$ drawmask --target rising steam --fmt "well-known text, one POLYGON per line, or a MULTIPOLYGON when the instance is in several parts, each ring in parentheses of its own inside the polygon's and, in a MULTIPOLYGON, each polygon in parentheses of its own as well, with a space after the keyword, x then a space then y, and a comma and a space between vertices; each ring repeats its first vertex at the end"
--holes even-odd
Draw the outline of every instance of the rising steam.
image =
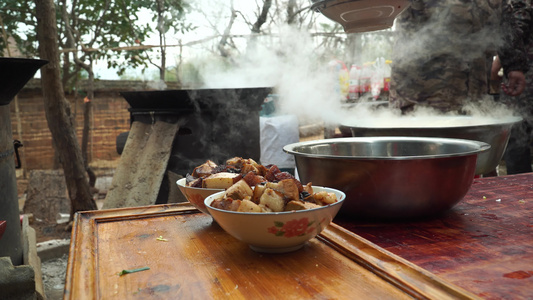
POLYGON ((288 26, 279 29, 278 44, 270 48, 258 42, 254 44, 253 49, 237 59, 237 68, 227 71, 214 71, 211 67, 202 73, 207 88, 267 87, 274 87, 274 92, 280 96, 280 101, 277 108, 278 112, 293 114, 300 117, 328 121, 338 121, 338 113, 341 109, 339 96, 334 91, 334 76, 328 72, 327 62, 321 63, 314 58, 318 56, 314 52, 315 46, 308 33, 288 26))
MULTIPOLYGON (((341 106, 340 98, 333 87, 337 79, 328 71, 327 62, 319 61, 315 49, 315 43, 307 32, 288 26, 279 29, 278 41, 277 45, 268 47, 259 41, 248 47, 250 51, 235 60, 237 67, 230 70, 216 70, 211 66, 203 69, 201 73, 207 88, 274 87, 274 91, 280 96, 277 109, 279 113, 295 114, 301 120, 311 120, 337 124, 349 119, 392 119, 400 117, 399 112, 386 108, 377 109, 370 105, 359 105, 349 110, 341 106)), ((414 55, 430 56, 435 53, 427 53, 426 43, 435 43, 435 35, 442 35, 447 31, 457 31, 456 40, 444 40, 441 48, 437 47, 439 51, 456 54, 458 59, 466 61, 481 54, 477 52, 458 52, 458 40, 469 44, 468 49, 494 49, 502 44, 502 39, 495 35, 494 29, 499 20, 496 14, 487 16, 485 26, 468 24, 472 30, 465 32, 459 31, 464 22, 475 22, 471 20, 453 20, 442 23, 440 14, 436 14, 432 19, 428 20, 412 39, 412 43, 405 44, 400 48, 394 49, 396 56, 401 56, 404 62, 414 55)), ((494 102, 490 95, 480 101, 468 104, 464 110, 473 116, 480 116, 494 118, 504 118, 513 115, 512 111, 503 105, 494 102)), ((417 107, 413 113, 420 115, 442 115, 442 113, 429 108, 417 107)), ((441 14, 450 14, 450 11, 441 11, 441 14)))

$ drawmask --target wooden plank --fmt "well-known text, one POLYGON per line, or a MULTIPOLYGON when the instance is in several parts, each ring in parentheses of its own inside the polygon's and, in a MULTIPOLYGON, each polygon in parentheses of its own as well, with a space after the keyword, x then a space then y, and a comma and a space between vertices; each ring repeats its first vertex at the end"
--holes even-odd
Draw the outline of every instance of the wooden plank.
POLYGON ((152 124, 147 124, 136 121, 132 125, 122 154, 110 187, 103 205, 104 209, 120 207, 129 207, 151 205, 155 204, 166 169, 171 152, 174 139, 179 127, 178 123, 170 123, 159 121, 152 124))
POLYGON ((468 299, 476 297, 440 279, 434 275, 380 248, 333 224, 326 229, 321 237, 313 239, 300 250, 284 254, 266 254, 254 252, 245 244, 230 236, 214 222, 210 216, 200 213, 187 204, 170 204, 135 208, 107 210, 79 213, 75 217, 65 289, 65 299, 106 299, 111 298, 168 299, 211 299, 226 298, 249 299, 257 298, 312 299, 468 299), (119 272, 124 269, 144 268, 149 270, 118 276, 119 272))
POLYGON ((533 173, 517 175, 476 179, 467 195, 455 208, 439 216, 422 220, 411 220, 392 222, 382 222, 337 218, 336 222, 352 232, 456 285, 461 287, 483 298, 494 299, 530 299, 533 294, 533 229, 531 216, 533 216, 533 173))

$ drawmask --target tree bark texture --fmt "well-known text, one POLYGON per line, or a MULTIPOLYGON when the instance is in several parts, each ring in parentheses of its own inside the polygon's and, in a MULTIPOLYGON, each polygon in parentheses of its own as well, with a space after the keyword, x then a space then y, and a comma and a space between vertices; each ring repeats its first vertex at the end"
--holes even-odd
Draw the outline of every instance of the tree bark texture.
POLYGON ((89 66, 86 70, 88 72, 89 76, 88 80, 89 84, 87 92, 87 97, 88 101, 84 101, 84 123, 83 128, 81 149, 84 162, 84 167, 87 173, 90 187, 95 187, 96 180, 96 176, 89 164, 90 160, 88 155, 89 151, 89 143, 91 132, 91 125, 93 117, 92 101, 94 100, 94 76, 92 60, 89 66))
POLYGON ((41 69, 41 75, 45 112, 49 128, 63 167, 68 192, 71 203, 71 220, 77 211, 94 210, 98 208, 91 195, 88 181, 86 176, 82 154, 75 132, 69 104, 65 98, 61 80, 57 34, 57 26, 55 16, 55 9, 53 0, 36 0, 37 24, 37 33, 39 44, 39 51, 41 58, 50 62, 41 69))
POLYGON ((263 6, 261 12, 253 26, 251 31, 254 33, 259 34, 261 31, 261 27, 266 21, 268 14, 268 10, 269 12, 271 5, 272 7, 272 0, 265 0, 263 4, 263 6))
POLYGON ((231 59, 231 56, 228 50, 225 48, 228 43, 229 38, 230 40, 230 35, 231 29, 237 16, 237 14, 232 4, 231 9, 231 16, 228 24, 223 33, 221 40, 220 40, 218 45, 218 49, 222 57, 231 59))

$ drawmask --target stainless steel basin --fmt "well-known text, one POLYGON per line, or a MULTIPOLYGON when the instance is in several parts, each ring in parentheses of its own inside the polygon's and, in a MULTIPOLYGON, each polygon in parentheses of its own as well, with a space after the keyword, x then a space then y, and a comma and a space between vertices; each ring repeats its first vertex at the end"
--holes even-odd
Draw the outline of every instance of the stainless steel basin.
POLYGON ((394 136, 437 137, 465 139, 481 141, 491 145, 491 149, 485 153, 481 153, 478 157, 476 172, 477 175, 485 174, 494 170, 501 161, 508 142, 512 126, 523 119, 519 117, 491 118, 485 117, 457 116, 434 116, 432 117, 401 117, 394 119, 385 120, 376 118, 356 119, 343 123, 340 125, 349 129, 353 137, 394 136))
POLYGON ((303 142, 287 145, 283 148, 285 152, 294 155, 299 178, 304 183, 310 182, 314 185, 330 187, 343 191, 347 198, 339 214, 368 218, 398 219, 430 216, 450 209, 462 199, 471 186, 475 172, 478 154, 490 149, 490 145, 484 142, 456 139, 421 137, 350 137, 303 142))

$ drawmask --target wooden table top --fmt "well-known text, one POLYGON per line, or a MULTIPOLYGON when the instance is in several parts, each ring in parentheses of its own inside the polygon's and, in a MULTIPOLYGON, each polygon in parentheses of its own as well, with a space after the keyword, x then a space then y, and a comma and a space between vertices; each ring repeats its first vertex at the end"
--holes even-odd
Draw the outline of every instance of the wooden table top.
POLYGON ((477 299, 475 295, 379 247, 335 224, 331 224, 316 238, 312 239, 298 251, 281 254, 257 253, 225 232, 211 217, 198 211, 188 204, 172 204, 85 212, 76 214, 73 226, 64 294, 64 299, 294 299, 434 299, 442 300, 477 299))
POLYGON ((484 299, 533 299, 533 173, 475 179, 471 188, 462 201, 451 210, 439 216, 424 220, 417 220, 390 222, 357 221, 337 218, 334 222, 375 244, 484 299))

